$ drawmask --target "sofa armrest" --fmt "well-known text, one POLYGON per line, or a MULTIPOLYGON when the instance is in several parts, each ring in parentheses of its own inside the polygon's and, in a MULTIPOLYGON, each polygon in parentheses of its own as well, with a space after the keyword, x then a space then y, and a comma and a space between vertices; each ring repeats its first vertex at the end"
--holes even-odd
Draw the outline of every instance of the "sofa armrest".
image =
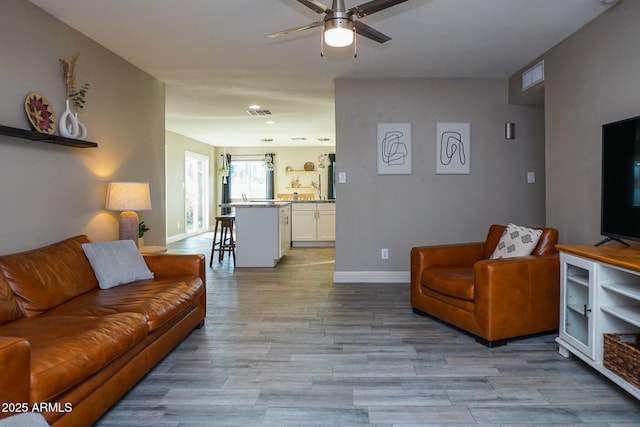
POLYGON ((144 254, 144 259, 150 270, 154 273, 154 277, 159 278, 168 278, 187 275, 200 276, 204 285, 206 282, 206 266, 204 254, 144 254))
POLYGON ((6 411, 14 411, 16 413, 25 411, 25 405, 29 405, 30 379, 30 356, 31 348, 29 342, 23 338, 11 337, 0 337, 0 366, 2 370, 2 374, 0 377, 0 403, 14 403, 13 407, 9 404, 6 410, 0 412, 0 418, 5 417, 12 414, 6 411))
POLYGON ((486 329, 487 339, 491 340, 526 334, 536 330, 541 332, 558 328, 559 308, 559 287, 560 271, 558 254, 478 261, 474 266, 475 280, 475 313, 478 323, 486 329))

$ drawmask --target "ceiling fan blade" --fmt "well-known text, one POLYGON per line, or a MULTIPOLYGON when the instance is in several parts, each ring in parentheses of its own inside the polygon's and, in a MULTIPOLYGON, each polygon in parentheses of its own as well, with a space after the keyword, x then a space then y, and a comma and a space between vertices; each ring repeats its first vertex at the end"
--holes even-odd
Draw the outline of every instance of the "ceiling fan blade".
POLYGON ((299 0, 297 1, 301 3, 316 12, 320 14, 330 11, 330 9, 328 8, 323 4, 315 0, 299 0))
POLYGON ((317 27, 323 25, 324 21, 315 21, 313 23, 293 28, 285 30, 270 34, 266 36, 271 38, 279 36, 297 32, 317 27))
POLYGON ((349 13, 358 17, 359 18, 370 15, 374 13, 407 1, 408 0, 373 0, 355 7, 349 9, 349 13))
POLYGON ((359 21, 353 21, 353 24, 356 29, 357 34, 365 37, 375 41, 379 43, 384 43, 392 39, 390 37, 359 21))

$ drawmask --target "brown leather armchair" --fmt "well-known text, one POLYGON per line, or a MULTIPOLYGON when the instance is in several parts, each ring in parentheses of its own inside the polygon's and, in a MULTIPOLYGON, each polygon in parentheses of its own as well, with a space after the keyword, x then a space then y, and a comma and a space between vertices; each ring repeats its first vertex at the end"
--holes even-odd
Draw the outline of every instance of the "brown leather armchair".
POLYGON ((551 228, 540 228, 542 234, 532 255, 512 258, 489 259, 506 227, 502 225, 491 225, 485 242, 416 247, 411 249, 411 304, 415 313, 429 315, 444 321, 475 335, 477 341, 489 347, 504 345, 509 338, 556 330, 559 323, 559 256, 555 247, 558 239, 558 230, 551 228))

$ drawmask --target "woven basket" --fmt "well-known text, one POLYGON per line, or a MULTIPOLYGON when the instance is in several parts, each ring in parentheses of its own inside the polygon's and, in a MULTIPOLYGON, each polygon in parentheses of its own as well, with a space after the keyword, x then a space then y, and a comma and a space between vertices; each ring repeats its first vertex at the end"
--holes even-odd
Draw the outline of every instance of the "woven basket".
POLYGON ((604 356, 603 365, 636 387, 640 387, 640 334, 604 334, 604 356))

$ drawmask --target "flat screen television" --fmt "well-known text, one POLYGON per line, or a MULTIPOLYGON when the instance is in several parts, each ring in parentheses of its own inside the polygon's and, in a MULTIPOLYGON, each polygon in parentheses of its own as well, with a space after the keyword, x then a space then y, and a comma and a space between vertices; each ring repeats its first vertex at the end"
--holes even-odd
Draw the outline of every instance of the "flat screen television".
POLYGON ((602 126, 602 172, 601 217, 601 234, 606 238, 596 245, 615 240, 627 245, 624 240, 640 241, 640 116, 606 124, 602 126))

